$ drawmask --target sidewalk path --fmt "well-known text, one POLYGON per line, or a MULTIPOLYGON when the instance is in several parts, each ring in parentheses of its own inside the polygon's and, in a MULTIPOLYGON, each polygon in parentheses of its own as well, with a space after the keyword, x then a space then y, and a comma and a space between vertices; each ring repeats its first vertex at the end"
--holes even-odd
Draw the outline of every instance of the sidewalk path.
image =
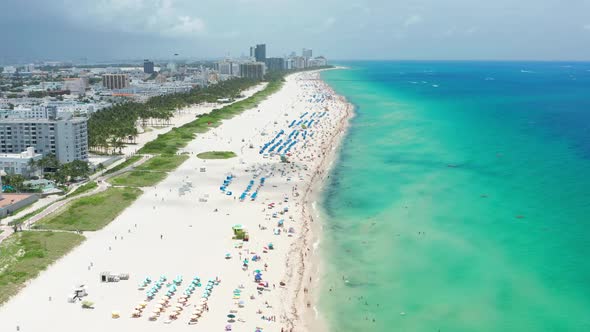
MULTIPOLYGON (((82 194, 70 197, 67 197, 52 201, 43 206, 26 209, 15 215, 9 217, 3 220, 0 229, 4 231, 0 233, 0 243, 14 233, 14 228, 8 225, 10 222, 38 209, 48 206, 45 210, 23 222, 23 228, 30 230, 32 225, 36 222, 60 209, 72 201, 80 198, 96 194, 106 190, 111 186, 106 180, 112 177, 119 175, 132 169, 142 164, 151 158, 153 155, 142 155, 142 158, 131 165, 111 174, 103 175, 105 172, 91 176, 90 181, 96 180, 98 183, 98 187, 92 190, 82 194)), ((72 192, 79 187, 87 183, 85 182, 72 189, 72 192)))

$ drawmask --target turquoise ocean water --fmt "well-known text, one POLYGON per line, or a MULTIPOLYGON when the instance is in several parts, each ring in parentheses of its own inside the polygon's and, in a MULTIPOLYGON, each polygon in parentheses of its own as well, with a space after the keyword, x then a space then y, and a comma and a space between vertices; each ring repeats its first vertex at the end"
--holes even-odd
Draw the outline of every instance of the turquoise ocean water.
POLYGON ((324 72, 323 79, 358 108, 321 201, 325 230, 322 242, 322 255, 325 263, 319 308, 334 331, 590 331, 590 63, 464 62, 349 62, 350 69, 324 72))

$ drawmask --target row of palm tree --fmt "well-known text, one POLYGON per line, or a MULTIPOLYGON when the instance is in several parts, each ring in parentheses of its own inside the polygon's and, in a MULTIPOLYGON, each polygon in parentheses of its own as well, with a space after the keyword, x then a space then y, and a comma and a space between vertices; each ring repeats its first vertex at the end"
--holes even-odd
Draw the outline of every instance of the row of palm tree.
POLYGON ((161 123, 168 123, 176 111, 191 105, 208 102, 215 102, 221 98, 236 98, 244 90, 255 85, 259 81, 241 78, 224 81, 205 88, 194 88, 190 92, 151 97, 146 103, 126 102, 95 112, 88 121, 89 148, 94 151, 113 154, 120 151, 126 143, 133 142, 138 134, 137 125, 139 121, 142 126, 155 119, 161 123))

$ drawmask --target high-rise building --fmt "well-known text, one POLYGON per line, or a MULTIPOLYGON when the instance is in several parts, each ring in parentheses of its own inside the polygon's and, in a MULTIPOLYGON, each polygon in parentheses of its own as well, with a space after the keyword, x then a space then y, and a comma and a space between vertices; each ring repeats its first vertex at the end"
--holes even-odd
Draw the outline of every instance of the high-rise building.
POLYGON ((37 119, 41 119, 45 118, 54 119, 57 117, 57 107, 55 106, 34 105, 30 107, 18 106, 11 110, 0 110, 0 119, 5 119, 16 118, 37 119))
POLYGON ((308 59, 307 64, 308 67, 317 67, 326 66, 328 63, 326 58, 322 56, 320 56, 312 59, 308 59))
POLYGON ((147 59, 145 59, 144 62, 143 67, 144 73, 149 74, 153 74, 154 72, 154 62, 147 59))
POLYGON ((81 117, 74 117, 70 114, 66 114, 56 118, 11 118, 3 119, 0 123, 0 153, 20 153, 24 151, 29 147, 33 147, 36 153, 46 155, 50 153, 55 154, 58 160, 63 163, 70 162, 74 160, 87 160, 88 154, 87 118, 81 117))
POLYGON ((290 70, 294 69, 294 59, 292 58, 289 58, 285 59, 285 68, 286 70, 290 70))
POLYGON ((257 62, 265 62, 266 58, 266 45, 264 44, 257 44, 255 48, 255 52, 254 56, 257 62))
POLYGON ((120 89, 127 88, 129 85, 129 78, 127 74, 103 74, 103 87, 104 87, 111 90, 116 89, 120 89))
POLYGON ((236 76, 240 76, 239 63, 238 63, 231 61, 225 60, 217 63, 216 64, 215 68, 221 75, 236 76))
POLYGON ((268 71, 280 71, 286 69, 285 66, 285 60, 282 58, 267 58, 265 62, 265 63, 267 67, 268 71))
POLYGON ((240 64, 240 77, 259 80, 263 78, 265 74, 265 64, 261 62, 255 62, 253 63, 246 63, 240 64))
POLYGON ((313 54, 312 50, 310 49, 303 48, 302 52, 302 56, 305 58, 312 58, 313 54))
POLYGON ((306 66, 306 58, 302 57, 294 57, 293 60, 293 69, 304 69, 306 66))
POLYGON ((255 58, 255 47, 250 47, 250 51, 249 55, 250 53, 250 58, 255 58))

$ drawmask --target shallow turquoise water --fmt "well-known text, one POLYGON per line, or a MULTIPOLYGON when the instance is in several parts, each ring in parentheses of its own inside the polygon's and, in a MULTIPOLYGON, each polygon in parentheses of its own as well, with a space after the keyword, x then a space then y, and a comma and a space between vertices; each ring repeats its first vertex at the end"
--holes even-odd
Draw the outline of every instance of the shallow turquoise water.
POLYGON ((321 250, 325 261, 320 310, 335 331, 590 331, 590 63, 383 62, 350 62, 351 69, 324 72, 323 77, 337 92, 347 97, 358 108, 321 202, 326 227, 321 250))

